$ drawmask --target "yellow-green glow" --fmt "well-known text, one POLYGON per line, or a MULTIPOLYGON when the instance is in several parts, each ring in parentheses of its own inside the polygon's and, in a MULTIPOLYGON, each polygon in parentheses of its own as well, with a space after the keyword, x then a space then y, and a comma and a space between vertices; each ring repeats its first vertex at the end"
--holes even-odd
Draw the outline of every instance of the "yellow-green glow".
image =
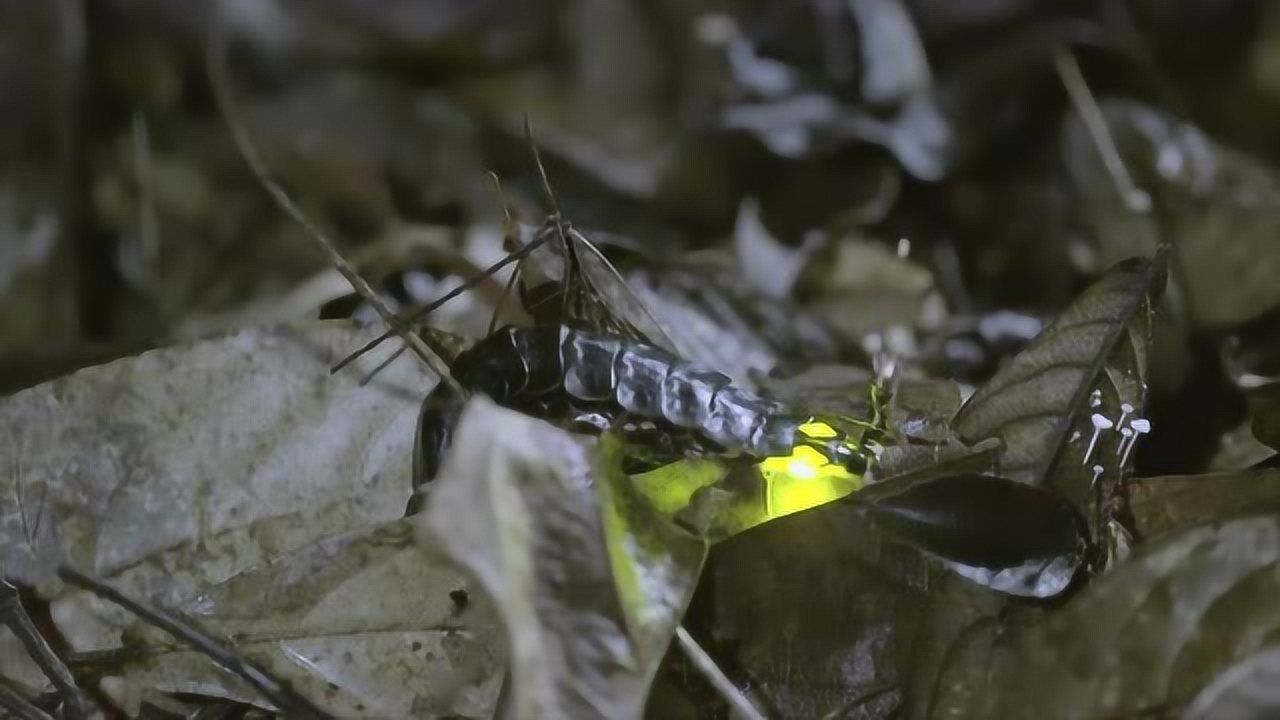
POLYGON ((809 437, 816 439, 824 439, 833 438, 837 436, 836 430, 826 423, 814 420, 806 423, 799 426, 799 431, 809 437))
POLYGON ((632 476, 633 481, 640 492, 648 498, 656 510, 670 518, 688 505, 694 493, 701 488, 719 482, 727 474, 727 467, 721 463, 705 459, 686 459, 645 473, 632 476))
POLYGON ((814 448, 802 445, 795 448, 789 456, 764 459, 759 465, 760 472, 766 483, 767 513, 770 518, 780 517, 839 499, 859 489, 862 484, 861 476, 853 474, 840 465, 831 463, 814 448))

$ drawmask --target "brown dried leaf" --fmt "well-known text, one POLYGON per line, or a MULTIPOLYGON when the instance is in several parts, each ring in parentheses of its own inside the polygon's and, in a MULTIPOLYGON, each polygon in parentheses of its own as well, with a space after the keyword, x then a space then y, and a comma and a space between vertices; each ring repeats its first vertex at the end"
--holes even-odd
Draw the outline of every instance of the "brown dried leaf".
POLYGON ((1133 528, 1139 537, 1149 538, 1181 530, 1195 525, 1264 512, 1280 512, 1280 469, 1259 469, 1231 472, 1181 476, 1164 476, 1134 479, 1128 485, 1129 504, 1134 523, 1133 528))

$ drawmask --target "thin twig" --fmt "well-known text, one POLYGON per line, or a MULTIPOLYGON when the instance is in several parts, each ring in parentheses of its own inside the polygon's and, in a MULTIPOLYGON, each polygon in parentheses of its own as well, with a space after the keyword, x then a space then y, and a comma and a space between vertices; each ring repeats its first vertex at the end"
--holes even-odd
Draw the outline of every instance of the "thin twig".
POLYGON ((562 318, 568 316, 567 310, 570 300, 568 289, 569 278, 568 273, 573 269, 581 267, 574 247, 567 236, 564 219, 550 183, 534 134, 530 117, 526 112, 523 117, 523 133, 532 155, 543 193, 551 209, 549 221, 553 224, 563 252, 565 253, 566 261, 561 313, 562 318))
POLYGON ((693 665, 742 718, 749 720, 765 720, 765 715, 747 698, 740 691, 718 666, 706 651, 697 643, 683 626, 677 626, 676 637, 681 648, 693 665))
POLYGON ((461 389, 453 379, 444 360, 431 350, 423 340, 404 326, 399 317, 389 310, 369 285, 348 262, 323 230, 307 217, 278 182, 273 179, 253 144, 246 128, 240 120, 227 73, 227 48, 230 43, 223 26, 213 33, 207 56, 208 71, 216 99, 235 142, 253 173, 280 207, 312 237, 329 257, 330 261, 356 291, 375 309, 386 324, 445 382, 457 390, 461 389))
POLYGON ((372 370, 360 379, 359 386, 363 387, 367 385, 383 370, 391 364, 403 354, 407 349, 407 345, 401 344, 402 345, 380 363, 372 370))
POLYGON ((523 131, 526 142, 529 146, 543 192, 551 208, 552 215, 558 224, 563 218, 557 201, 550 184, 533 131, 532 124, 527 112, 523 117, 523 131))
POLYGON ((55 720, 54 716, 49 714, 33 704, 26 698, 19 694, 17 690, 11 687, 4 677, 0 675, 0 710, 6 711, 19 720, 55 720))
POLYGON ((1147 213, 1151 207, 1151 197, 1136 185, 1119 152, 1101 111, 1084 77, 1073 53, 1068 49, 1060 45, 1055 50, 1055 66, 1059 76, 1103 161, 1118 193, 1127 208, 1133 213, 1147 213))
POLYGON ((487 334, 492 334, 496 329, 498 319, 509 298, 513 288, 518 281, 520 276, 521 265, 518 264, 515 270, 510 276, 504 286, 502 294, 491 318, 487 330, 487 334))
MULTIPOLYGON (((529 245, 518 247, 512 252, 488 267, 465 280, 463 284, 407 316, 406 323, 418 323, 429 314, 453 299, 478 285, 512 262, 522 262, 531 253, 546 241, 546 237, 537 237, 529 245)), ((485 174, 494 187, 504 217, 503 226, 504 237, 513 237, 518 230, 498 176, 491 170, 485 174)), ((331 368, 331 373, 337 373, 355 360, 374 349, 391 337, 394 333, 386 332, 371 341, 342 360, 331 368)), ((515 271, 499 297, 491 323, 489 333, 494 329, 498 317, 504 309, 509 291, 520 272, 521 265, 517 264, 515 271)))
POLYGON ((102 713, 84 691, 80 689, 66 664, 50 645, 34 624, 22 604, 18 589, 0 578, 0 624, 7 626, 18 639, 67 704, 68 716, 74 718, 103 718, 102 713))
MULTIPOLYGON (((419 321, 441 306, 482 282, 510 263, 521 260, 542 244, 545 240, 536 240, 506 256, 444 295, 406 317, 404 321, 409 324, 419 321)), ((360 357, 374 349, 384 342, 397 334, 394 330, 383 333, 355 351, 331 368, 331 373, 338 372, 360 357)))
POLYGON ((243 657, 232 647, 196 627, 188 621, 181 621, 166 611, 150 607, 132 599, 108 585, 63 565, 58 571, 59 577, 69 584, 93 594, 127 610, 146 622, 164 631, 183 644, 208 657, 219 666, 246 681, 281 711, 295 717, 327 719, 332 717, 315 706, 257 664, 243 657))

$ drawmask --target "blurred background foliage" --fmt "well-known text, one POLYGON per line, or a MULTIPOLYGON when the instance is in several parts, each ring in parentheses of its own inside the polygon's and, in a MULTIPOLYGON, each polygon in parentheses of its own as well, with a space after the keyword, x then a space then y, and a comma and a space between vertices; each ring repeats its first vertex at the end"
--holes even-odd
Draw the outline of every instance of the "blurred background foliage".
MULTIPOLYGON (((1153 535, 1189 525, 1206 498, 1232 495, 1178 484, 1199 473, 1273 472, 1280 420, 1280 5, 1262 0, 302 0, 0 0, 0 392, 10 393, 81 367, 183 340, 305 317, 371 317, 305 235, 272 205, 233 142, 209 79, 209 47, 223 31, 231 41, 230 72, 243 123, 274 173, 395 308, 424 303, 500 257, 505 202, 526 222, 537 222, 545 210, 520 127, 526 114, 537 133, 563 214, 605 248, 685 352, 778 396, 839 404, 839 392, 890 362, 896 372, 895 431, 924 443, 948 437, 945 420, 1113 263, 1171 246, 1168 292, 1150 321, 1151 350, 1140 373, 1153 433, 1135 448, 1137 476, 1167 476, 1181 500, 1135 485, 1131 521, 1153 535)), ((854 643, 865 657, 908 656, 902 628, 940 636, 993 613, 990 597, 949 589, 959 614, 933 615, 912 559, 893 563, 893 578, 875 569, 879 541, 861 537, 793 565, 788 549, 812 539, 788 519, 766 529, 773 540, 727 546, 715 560, 688 622, 717 630, 719 658, 738 676, 788 677, 772 701, 796 716, 844 702, 860 686, 858 711, 882 717, 904 696, 930 699, 912 717, 970 705, 940 690, 955 660, 912 655, 911 675, 894 675, 890 661, 844 668, 854 643), (833 598, 859 597, 841 612, 857 636, 826 635, 805 624, 783 639, 813 648, 812 682, 770 665, 779 636, 738 631, 764 625, 779 591, 805 600, 792 611, 832 620, 833 598)), ((1062 660, 1038 649, 1088 632, 1098 616, 1128 622, 1123 596, 1157 582, 1158 554, 988 660, 1007 674, 984 708, 1026 708, 1024 693, 1062 660)), ((1267 521, 1255 520, 1219 537, 1188 534, 1170 553, 1261 547, 1267 551, 1222 572, 1272 571, 1267 521)), ((440 324, 483 334, 501 285, 446 306, 440 324)), ((1151 694, 1179 665, 1133 679, 1121 710, 1192 699, 1151 694)), ((1063 682, 1054 695, 1065 718, 1097 697, 1063 682)), ((676 709, 699 695, 663 677, 654 697, 676 709)), ((1271 499, 1272 475, 1255 475, 1248 487, 1271 499)), ((1101 664, 1112 647, 1088 647, 1079 656, 1101 664)), ((947 646, 947 652, 981 652, 980 640, 947 646)))

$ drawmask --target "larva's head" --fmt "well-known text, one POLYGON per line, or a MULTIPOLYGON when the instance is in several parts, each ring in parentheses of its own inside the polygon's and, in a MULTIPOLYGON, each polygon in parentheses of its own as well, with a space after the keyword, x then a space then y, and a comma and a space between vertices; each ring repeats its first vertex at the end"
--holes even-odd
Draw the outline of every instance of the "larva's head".
POLYGON ((796 437, 796 445, 813 448, 830 464, 839 466, 852 475, 861 476, 867 472, 873 453, 856 437, 843 427, 844 423, 834 418, 819 418, 815 417, 800 425, 796 437))

